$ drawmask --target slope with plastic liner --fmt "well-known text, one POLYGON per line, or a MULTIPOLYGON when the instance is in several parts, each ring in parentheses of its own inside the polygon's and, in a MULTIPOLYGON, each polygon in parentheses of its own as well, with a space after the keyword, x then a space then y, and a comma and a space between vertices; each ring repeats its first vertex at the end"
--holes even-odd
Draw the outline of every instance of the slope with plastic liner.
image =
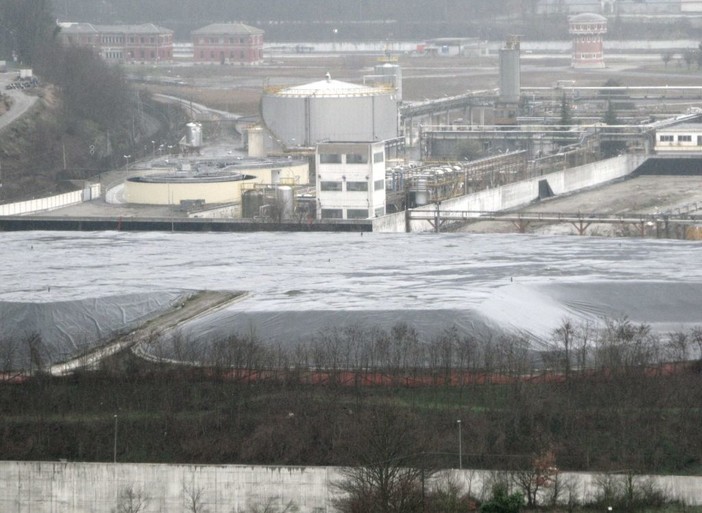
POLYGON ((633 322, 644 322, 661 331, 702 323, 702 272, 699 262, 699 243, 674 240, 620 239, 569 236, 422 234, 263 233, 219 234, 143 233, 63 233, 29 232, 3 234, 0 301, 22 303, 31 311, 31 302, 43 302, 50 282, 52 299, 66 301, 136 293, 167 293, 174 290, 241 290, 251 292, 249 298, 180 327, 190 344, 205 346, 232 333, 254 333, 264 340, 285 345, 298 343, 328 328, 348 326, 388 327, 400 321, 415 325, 423 337, 433 337, 452 324, 464 331, 522 331, 534 335, 536 350, 546 346, 551 333, 567 316, 576 320, 628 316, 633 322))

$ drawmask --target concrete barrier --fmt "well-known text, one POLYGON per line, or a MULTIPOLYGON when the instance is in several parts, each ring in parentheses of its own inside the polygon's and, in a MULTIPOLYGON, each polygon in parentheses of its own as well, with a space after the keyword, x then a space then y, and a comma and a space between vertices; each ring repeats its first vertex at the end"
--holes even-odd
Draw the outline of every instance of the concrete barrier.
POLYGON ((0 216, 14 216, 53 210, 76 204, 98 198, 100 195, 100 183, 94 183, 87 186, 82 190, 57 195, 1 205, 0 206, 0 216))
MULTIPOLYGON (((521 181, 495 188, 441 201, 440 210, 459 210, 502 211, 526 205, 539 198, 539 181, 546 180, 555 195, 565 194, 600 185, 629 175, 647 159, 645 155, 626 154, 615 157, 521 181)), ((383 232, 398 232, 405 231, 405 217, 403 213, 385 216, 373 220, 373 230, 383 232)), ((413 220, 411 224, 411 231, 431 231, 435 228, 426 220, 413 220)), ((423 210, 436 208, 436 203, 418 207, 423 210)))
MULTIPOLYGON (((187 513, 187 503, 197 497, 201 511, 212 513, 247 513, 255 507, 278 506, 272 511, 282 511, 284 506, 292 501, 301 513, 334 513, 333 500, 337 492, 334 484, 342 478, 339 469, 334 467, 303 467, 281 466, 128 464, 61 462, 28 462, 0 461, 0 512, 9 513, 111 513, 121 501, 121 494, 128 490, 149 500, 144 513, 187 513)), ((668 496, 691 505, 702 505, 702 476, 641 476, 652 481, 668 496)), ((435 476, 428 486, 449 478, 472 496, 481 499, 486 497, 496 476, 496 472, 480 470, 449 470, 435 476)), ((562 473, 560 477, 572 484, 580 501, 593 499, 596 490, 597 473, 562 473)))

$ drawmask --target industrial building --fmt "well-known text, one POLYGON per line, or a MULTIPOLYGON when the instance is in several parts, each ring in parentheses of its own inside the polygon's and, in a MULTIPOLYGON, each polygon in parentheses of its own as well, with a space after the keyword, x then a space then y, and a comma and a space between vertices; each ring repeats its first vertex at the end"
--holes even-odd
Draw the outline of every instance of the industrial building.
POLYGON ((385 169, 385 142, 330 142, 317 145, 316 156, 317 180, 316 188, 317 200, 317 219, 366 219, 385 215, 385 169))
POLYGON ((583 13, 569 17, 569 32, 572 37, 572 51, 571 66, 574 68, 605 68, 603 49, 603 36, 607 31, 607 19, 601 15, 590 13, 583 13))
POLYGON ((698 155, 702 153, 702 123, 683 123, 656 130, 655 147, 655 152, 659 154, 673 154, 692 153, 698 155))
POLYGON ((396 138, 399 132, 398 101, 394 87, 373 87, 334 80, 327 74, 326 79, 308 84, 281 89, 267 88, 262 97, 261 108, 263 123, 274 139, 281 145, 288 148, 312 147, 321 142, 383 141, 396 138))
POLYGON ((193 62, 198 63, 239 64, 256 64, 263 61, 263 30, 241 23, 214 23, 196 30, 191 33, 193 45, 193 62))

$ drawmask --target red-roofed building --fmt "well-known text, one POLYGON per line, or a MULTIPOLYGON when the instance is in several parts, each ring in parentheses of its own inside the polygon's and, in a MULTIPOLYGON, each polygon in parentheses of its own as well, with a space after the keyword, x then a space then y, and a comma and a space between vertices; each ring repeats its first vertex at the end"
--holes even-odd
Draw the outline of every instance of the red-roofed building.
POLYGON ((87 23, 60 23, 60 37, 64 43, 92 49, 105 61, 114 63, 170 61, 173 57, 173 31, 151 23, 139 25, 94 25, 87 23))
POLYGON ((198 63, 243 64, 256 64, 263 61, 263 30, 240 23, 215 23, 199 29, 192 32, 193 50, 193 62, 198 63))

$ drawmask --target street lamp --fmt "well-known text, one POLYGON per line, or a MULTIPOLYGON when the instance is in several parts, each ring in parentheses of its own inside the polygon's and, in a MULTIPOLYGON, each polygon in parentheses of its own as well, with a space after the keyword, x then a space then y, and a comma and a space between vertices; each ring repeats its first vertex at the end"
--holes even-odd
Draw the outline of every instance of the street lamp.
POLYGON ((457 420, 458 430, 458 442, 459 470, 462 470, 462 436, 461 419, 457 420))
POLYGON ((126 160, 126 170, 128 173, 129 169, 129 160, 131 157, 131 155, 124 155, 124 157, 126 160))
POLYGON ((114 416, 114 428, 113 449, 113 463, 115 463, 116 465, 117 459, 117 427, 118 417, 116 413, 114 416))

